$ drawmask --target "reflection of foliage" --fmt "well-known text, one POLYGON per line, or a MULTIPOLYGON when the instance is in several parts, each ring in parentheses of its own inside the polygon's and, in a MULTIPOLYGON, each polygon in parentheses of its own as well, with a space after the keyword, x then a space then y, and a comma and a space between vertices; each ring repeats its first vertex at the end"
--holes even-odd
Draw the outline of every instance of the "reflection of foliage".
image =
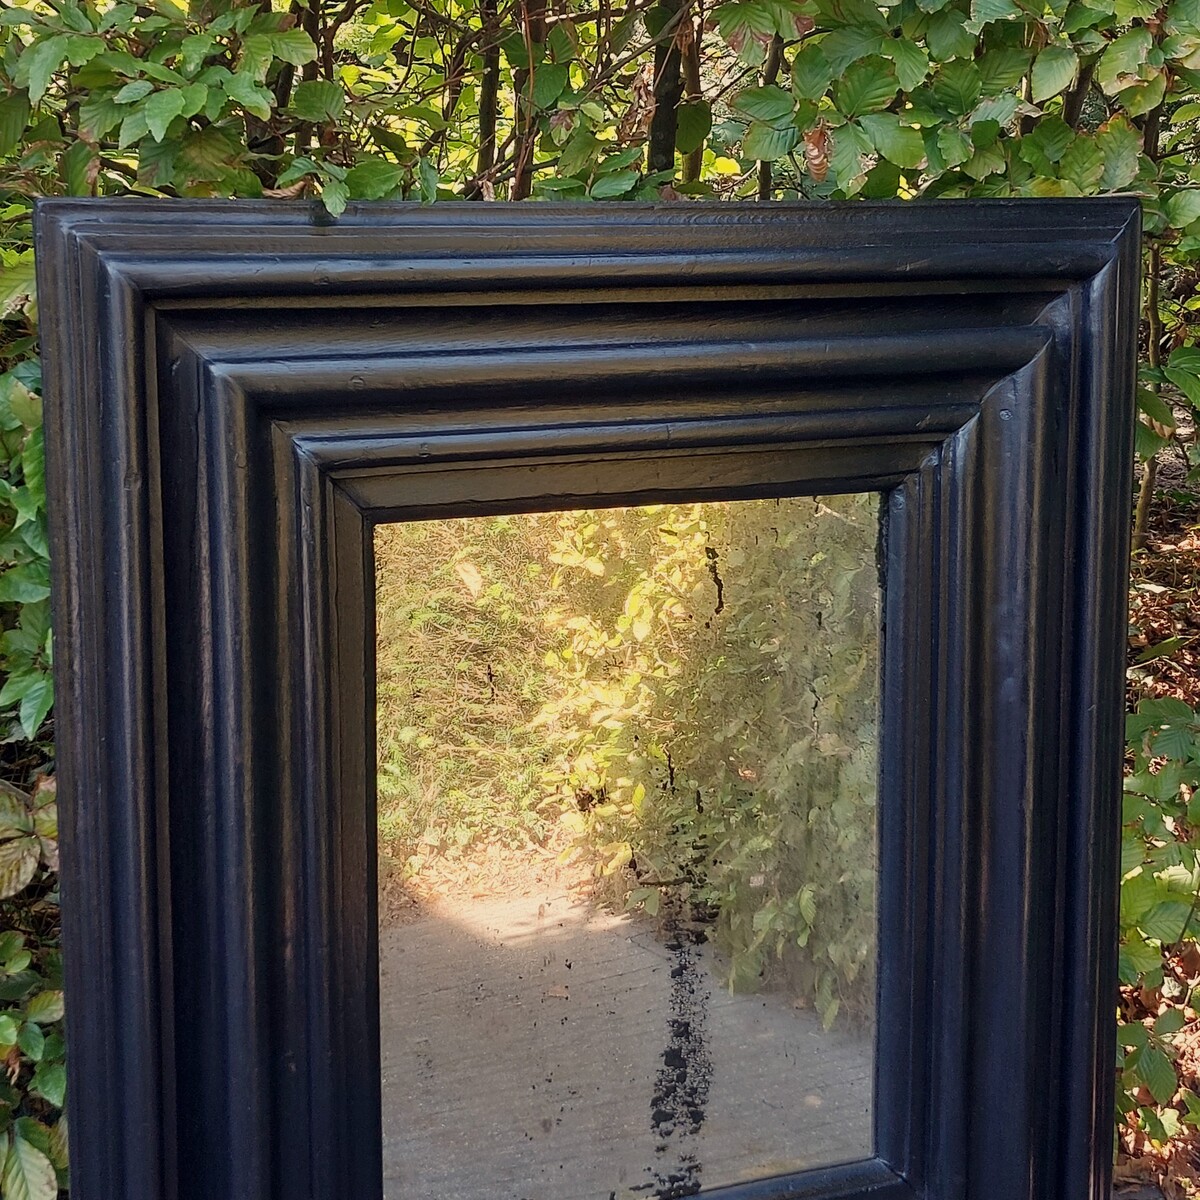
POLYGON ((544 754, 540 739, 525 730, 544 697, 539 662, 546 638, 539 610, 545 545, 552 527, 552 519, 497 517, 485 521, 455 520, 380 527, 376 539, 377 572, 379 795, 381 840, 390 854, 416 868, 422 855, 456 850, 482 837, 514 843, 544 837, 546 820, 528 801, 536 795, 544 754))
POLYGON ((859 1016, 867 1010, 873 980, 875 742, 877 650, 876 505, 872 497, 675 506, 419 523, 381 529, 377 537, 379 638, 379 781, 381 840, 388 854, 416 870, 424 857, 480 841, 545 841, 556 816, 631 906, 712 923, 736 988, 784 983, 813 1000, 828 1023, 843 1005, 859 1016))
POLYGON ((731 986, 748 989, 783 980, 814 1001, 827 1024, 844 1004, 861 1016, 872 998, 874 935, 874 826, 878 624, 875 498, 848 497, 822 503, 807 500, 563 514, 554 561, 552 622, 571 636, 546 658, 558 682, 541 715, 561 753, 551 781, 577 799, 566 820, 599 855, 603 874, 630 869, 630 901, 656 912, 662 899, 715 921, 716 937, 729 956, 731 986))

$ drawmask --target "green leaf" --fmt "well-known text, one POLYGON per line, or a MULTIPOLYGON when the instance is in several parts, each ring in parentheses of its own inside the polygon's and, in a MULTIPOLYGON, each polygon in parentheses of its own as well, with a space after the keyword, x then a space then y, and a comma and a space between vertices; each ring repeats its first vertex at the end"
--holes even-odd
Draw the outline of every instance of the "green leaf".
POLYGON ((978 27, 1000 20, 1006 20, 1024 15, 1014 0, 972 0, 971 7, 971 22, 978 27))
POLYGON ((340 84, 332 81, 318 79, 301 81, 296 87, 289 102, 289 111, 302 120, 314 124, 339 120, 345 109, 345 94, 340 84))
POLYGON ((711 131, 712 125, 711 109, 707 101, 701 99, 688 102, 680 105, 677 110, 676 149, 682 154, 687 155, 700 148, 711 131))
MULTIPOLYGON (((1060 117, 1053 116, 1042 119, 1034 131, 1021 140, 1020 151, 1022 158, 1036 166, 1042 161, 1047 164, 1057 164, 1076 136, 1073 131, 1060 117)), ((1047 173, 1053 173, 1053 165, 1046 168, 1047 173)))
POLYGON ((1100 191, 1116 191, 1124 189, 1136 178, 1140 168, 1143 142, 1141 133, 1122 115, 1111 119, 1099 128, 1096 138, 1104 157, 1104 169, 1099 185, 1100 191))
MULTIPOLYGON (((505 57, 512 68, 526 70, 529 66, 529 57, 524 38, 519 32, 513 32, 502 39, 500 43, 505 57)), ((396 38, 387 42, 384 48, 389 48, 396 38)), ((397 38, 403 34, 402 28, 398 33, 397 38)))
MULTIPOLYGON (((0 934, 0 963, 6 962, 12 958, 19 952, 23 950, 25 943, 24 935, 16 931, 9 930, 0 934)), ((15 1040, 15 1025, 13 1035, 15 1040)))
POLYGON ((1161 1037, 1170 1036, 1180 1031, 1186 1022, 1183 1010, 1177 1007, 1167 1009, 1157 1017, 1154 1023, 1154 1033, 1161 1037))
POLYGON ((57 1177, 52 1164, 43 1152, 15 1132, 11 1135, 11 1142, 0 1179, 4 1200, 56 1200, 58 1193, 57 1177))
POLYGON ((0 980, 0 1000, 19 1000, 40 985, 42 981, 36 973, 26 970, 21 970, 15 974, 11 974, 6 978, 0 980))
MULTIPOLYGON (((1174 34, 1162 42, 1159 49, 1164 59, 1176 62, 1184 69, 1194 69, 1200 66, 1200 37, 1190 34, 1174 34)), ((1157 56, 1153 56, 1151 62, 1157 62, 1157 56)))
POLYGON ((440 177, 438 169, 434 161, 430 157, 426 156, 419 159, 417 165, 417 177, 420 196, 422 204, 433 204, 437 199, 440 177))
POLYGON ((143 110, 148 128, 155 141, 162 142, 172 121, 181 114, 185 105, 185 98, 181 90, 158 90, 144 102, 143 110))
POLYGON ((976 37, 965 26, 962 15, 951 9, 935 12, 930 18, 926 32, 926 41, 930 54, 935 61, 944 62, 954 58, 972 56, 976 46, 976 37))
POLYGON ((1184 760, 1191 756, 1196 744, 1194 735, 1185 726, 1168 726, 1160 731, 1153 741, 1153 749, 1156 754, 1173 759, 1184 760))
POLYGON ((209 89, 207 85, 200 83, 192 83, 181 89, 181 93, 184 98, 184 105, 180 114, 185 117, 190 117, 195 115, 205 108, 208 101, 209 89))
POLYGON ((334 179, 324 179, 322 183, 320 196, 323 204, 331 216, 338 217, 343 213, 350 198, 348 186, 343 181, 334 179))
POLYGON ((1164 211, 1171 226, 1178 229, 1184 229, 1195 221, 1200 218, 1200 188, 1180 191, 1168 197, 1163 205, 1164 211))
POLYGON ((13 76, 14 83, 19 87, 27 87, 30 103, 37 104, 45 93, 51 78, 67 59, 69 39, 65 34, 36 41, 23 51, 17 61, 13 76))
POLYGON ((274 57, 272 51, 269 36, 265 34, 255 34, 244 39, 237 64, 237 72, 249 76, 257 82, 264 82, 274 57))
POLYGON ((68 3, 58 6, 58 12, 64 23, 70 28, 78 32, 90 33, 95 31, 93 25, 88 15, 78 4, 68 3))
POLYGON ((1195 722, 1199 718, 1187 703, 1173 697, 1164 697, 1138 701, 1137 710, 1138 714, 1149 718, 1152 723, 1185 722, 1195 722))
POLYGON ((590 163, 599 151, 601 143, 589 129, 580 129, 573 135, 564 148, 559 163, 559 171, 564 177, 578 176, 590 163))
POLYGON ((639 163, 643 156, 643 149, 639 146, 630 146, 606 157, 596 166, 596 173, 603 174, 621 170, 639 163))
POLYGON ((893 61, 898 82, 902 91, 911 92, 921 84, 929 74, 930 66, 929 58, 924 48, 916 43, 902 39, 897 39, 892 41, 888 49, 893 61))
POLYGON ((1102 152, 1094 137, 1086 134, 1079 134, 1062 157, 1059 164, 1059 177, 1072 181, 1084 195, 1095 191, 1103 174, 1104 160, 1102 152))
POLYGON ((1160 950, 1150 945, 1134 932, 1124 936, 1121 948, 1121 969, 1122 981, 1128 984, 1134 984, 1140 976, 1161 966, 1162 962, 1162 954, 1160 950))
POLYGON ((1200 33, 1200 0, 1172 0, 1167 9, 1167 18, 1166 27, 1169 33, 1185 32, 1200 33))
MULTIPOLYGON (((0 837, 8 838, 24 833, 32 832, 32 819, 28 810, 27 799, 20 793, 13 789, 0 791, 0 837)), ((29 962, 28 951, 21 950, 20 955, 29 962)), ((8 963, 7 970, 14 970, 12 964, 8 963)))
POLYGON ((368 159, 357 164, 346 173, 345 183, 350 199, 377 200, 392 195, 399 187, 406 173, 399 167, 380 159, 368 159))
POLYGON ((1171 637, 1146 648, 1139 653, 1134 660, 1135 663, 1140 664, 1153 661, 1160 658, 1170 657, 1187 644, 1189 639, 1181 637, 1171 637))
MULTIPOLYGON (((32 1083, 34 1090, 55 1107, 62 1108, 65 1102, 66 1088, 66 1076, 65 1067, 60 1063, 53 1063, 45 1059, 37 1064, 32 1083)), ((52 1145, 52 1151, 60 1149, 52 1145)))
POLYGON ((48 990, 37 993, 26 1005, 25 1015, 27 1020, 40 1024, 48 1024, 64 1019, 64 1003, 63 992, 59 990, 48 990))
POLYGON ((240 71, 232 74, 224 82, 223 87, 226 94, 249 112, 263 120, 270 119, 274 98, 271 92, 255 80, 251 74, 240 71))
POLYGON ((891 63, 875 58, 855 64, 845 72, 835 90, 835 99, 839 111, 850 118, 886 108, 894 98, 898 89, 898 83, 891 63))
POLYGON ((180 44, 180 60, 185 72, 190 73, 198 70, 217 44, 216 39, 211 33, 197 33, 185 37, 180 44))
MULTIPOLYGON (((0 270, 0 316, 8 316, 25 308, 28 302, 36 296, 36 280, 32 255, 26 254, 23 258, 7 268, 0 270)), ((10 400, 14 414, 21 417, 15 401, 19 394, 17 390, 25 391, 18 382, 13 389, 10 400)))
POLYGON ((1017 87, 1029 69, 1030 55, 1028 51, 1014 47, 999 47, 988 51, 977 61, 984 95, 993 95, 1017 87))
POLYGON ((40 851, 36 837, 21 837, 0 843, 0 899, 6 899, 19 893, 29 884, 37 868, 40 851))
POLYGON ((154 91, 154 86, 151 81, 144 79, 139 79, 124 86, 116 93, 113 99, 116 104, 123 105, 131 104, 143 99, 154 91))
POLYGON ((28 739, 34 738, 53 705, 54 694, 52 677, 46 672, 29 688, 21 699, 18 711, 18 718, 28 739))
POLYGON ((1153 47, 1153 40, 1150 31, 1142 26, 1127 32, 1111 42, 1101 57, 1096 72, 1096 80, 1105 93, 1112 95, 1141 82, 1140 70, 1153 47))
POLYGON ((549 178, 534 180, 534 194, 536 199, 554 199, 565 198, 582 200, 587 197, 583 182, 576 178, 549 178))
POLYGON ((619 198, 627 195, 636 185, 640 179, 640 172, 633 170, 624 170, 601 175, 592 185, 589 191, 590 198, 597 200, 619 198))
POLYGON ((1079 60, 1074 50, 1066 46, 1048 46, 1038 55, 1034 63, 1031 78, 1032 97, 1035 102, 1041 102, 1055 96, 1073 84, 1078 72, 1079 60))
POLYGON ((948 168, 954 168, 968 161, 974 153, 974 147, 967 134, 956 128, 947 126, 938 131, 937 138, 938 148, 948 168))
POLYGON ((998 134, 1000 127, 1007 126, 1016 113, 1017 99, 1013 93, 985 98, 981 101, 970 115, 969 124, 973 126, 983 122, 995 122, 998 134))
MULTIPOLYGON (((1167 366, 1163 370, 1164 376, 1181 391, 1195 408, 1200 409, 1200 379, 1194 373, 1167 366)), ((1164 422, 1160 423, 1174 427, 1173 414, 1170 423, 1164 422)))
POLYGON ((82 100, 79 111, 79 131, 81 136, 93 141, 97 141, 120 123, 126 114, 125 109, 117 105, 110 95, 97 94, 82 100))
POLYGON ((1139 873, 1131 875, 1122 882, 1120 888, 1120 920, 1123 926, 1134 926, 1155 906, 1159 892, 1156 882, 1147 869, 1143 869, 1139 873))
POLYGON ((816 101, 823 97, 831 85, 834 71, 820 44, 807 43, 798 52, 793 60, 792 79, 794 92, 803 100, 816 101))
POLYGON ((1006 162, 1003 150, 997 143, 986 146, 978 147, 968 162, 963 165, 962 170, 972 178, 978 181, 1004 170, 1006 162))
POLYGON ((0 156, 6 156, 12 152, 20 142, 28 124, 31 108, 29 94, 23 91, 16 91, 0 100, 0 156))
POLYGON ((1200 376, 1200 347, 1193 345, 1184 345, 1171 351, 1168 360, 1170 366, 1179 370, 1188 372, 1194 375, 1200 376))
POLYGON ((547 109, 553 106, 564 89, 568 80, 568 66, 554 63, 542 63, 533 70, 533 88, 532 97, 534 105, 540 109, 547 109))
MULTIPOLYGON (((48 1155, 60 1175, 60 1187, 65 1188, 67 1181, 65 1177, 69 1169, 68 1146, 68 1115, 64 1112, 57 1122, 50 1128, 48 1155)), ((56 1105, 61 1108, 65 1105, 65 1086, 61 1098, 56 1105)), ((39 1070, 46 1070, 48 1065, 44 1063, 39 1066, 39 1070)), ((62 1071, 65 1081, 65 1071, 60 1064, 57 1069, 62 1071)))
MULTIPOLYGON (((855 27, 845 27, 833 31, 821 40, 819 47, 834 77, 840 75, 852 64, 869 55, 877 54, 884 48, 885 38, 879 32, 855 27)), ((818 99, 815 95, 809 99, 818 99)))
POLYGON ((149 129, 144 109, 140 105, 122 120, 118 138, 118 147, 123 149, 136 143, 148 133, 149 129))
POLYGON ((930 90, 935 101, 954 115, 965 115, 973 109, 981 96, 982 84, 978 69, 973 62, 962 60, 949 63, 942 67, 930 90))
POLYGON ((1103 9, 1090 7, 1082 3, 1071 3, 1068 8, 1062 27, 1063 32, 1069 35, 1074 35, 1084 31, 1089 31, 1109 23, 1112 13, 1103 9))
POLYGON ((0 602, 29 603, 47 598, 50 593, 48 570, 44 564, 28 563, 9 568, 0 575, 0 602))
POLYGON ((748 65, 757 65, 764 60, 767 48, 776 31, 775 17, 767 5, 748 0, 723 4, 714 11, 713 15, 718 23, 721 36, 737 54, 740 60, 748 65))
POLYGON ((795 104, 793 96, 787 91, 774 85, 746 89, 735 97, 732 102, 732 107, 738 112, 753 120, 771 124, 782 121, 790 121, 795 104))
POLYGON ((863 115, 859 120, 859 124, 866 132, 875 148, 884 158, 900 167, 910 169, 920 166, 925 156, 924 142, 918 129, 902 124, 899 117, 891 113, 863 115))
POLYGON ((45 1037, 38 1025, 31 1023, 25 1023, 19 1030, 17 1044, 26 1055, 34 1062, 39 1062, 43 1056, 45 1045, 45 1037))
POLYGON ((862 170, 862 155, 869 152, 872 148, 865 132, 854 124, 847 124, 833 130, 831 134, 832 148, 829 155, 832 171, 840 188, 849 189, 862 170))
POLYGON ((298 67, 317 60, 317 48, 308 33, 298 28, 287 30, 266 35, 269 42, 271 52, 275 58, 298 67))
POLYGON ((745 157, 763 161, 773 161, 784 156, 795 147, 799 138, 798 131, 791 124, 781 128, 755 121, 749 128, 741 146, 745 157))
POLYGON ((576 49, 571 34, 563 23, 559 22, 552 27, 547 38, 547 46, 553 58, 556 63, 569 63, 575 57, 576 49))
POLYGON ((1172 430, 1176 427, 1174 415, 1170 407, 1162 398, 1145 388, 1138 388, 1137 402, 1139 410, 1148 416, 1156 423, 1166 429, 1172 430))
POLYGON ((1148 1045, 1138 1056, 1135 1073, 1150 1091, 1157 1103, 1164 1105, 1170 1102, 1178 1089, 1178 1081, 1174 1066, 1166 1054, 1156 1046, 1148 1045))
POLYGON ((1141 116, 1158 107, 1163 101, 1165 95, 1167 78, 1166 73, 1160 70, 1150 81, 1122 90, 1116 98, 1130 116, 1141 116))
POLYGON ((1164 900, 1156 904, 1146 913, 1137 920, 1137 927, 1148 937, 1160 941, 1165 945, 1177 942, 1183 934, 1185 924, 1191 911, 1190 905, 1179 900, 1164 900))

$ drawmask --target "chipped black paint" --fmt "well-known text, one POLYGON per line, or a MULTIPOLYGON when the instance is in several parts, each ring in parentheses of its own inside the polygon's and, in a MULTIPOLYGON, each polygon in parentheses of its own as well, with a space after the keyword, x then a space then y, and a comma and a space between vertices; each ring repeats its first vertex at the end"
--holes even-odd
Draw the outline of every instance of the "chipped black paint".
POLYGON ((698 968, 696 947, 704 935, 676 927, 669 929, 666 945, 673 955, 669 1004, 668 1038, 652 1097, 651 1126, 656 1138, 656 1163, 651 1169, 652 1181, 633 1191, 652 1189, 655 1200, 674 1200, 699 1193, 702 1165, 688 1143, 699 1132, 704 1120, 712 1070, 707 1044, 709 987, 706 974, 698 968))

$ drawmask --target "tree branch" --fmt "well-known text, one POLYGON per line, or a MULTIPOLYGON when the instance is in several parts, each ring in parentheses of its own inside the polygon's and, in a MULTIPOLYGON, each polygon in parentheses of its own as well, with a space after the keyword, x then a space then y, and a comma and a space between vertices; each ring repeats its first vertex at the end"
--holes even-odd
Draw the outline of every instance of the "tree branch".
MULTIPOLYGON (((776 33, 773 38, 763 72, 763 81, 765 85, 773 85, 776 81, 783 57, 783 39, 776 33)), ((760 202, 770 200, 772 192, 773 176, 771 161, 761 160, 759 164, 757 198, 760 202)))
MULTIPOLYGON (((682 93, 681 60, 678 36, 673 36, 655 45, 654 108, 649 128, 647 166, 650 173, 673 171, 678 119, 678 104, 682 93)), ((668 14, 666 23, 678 27, 683 16, 683 0, 660 0, 658 7, 668 14)))

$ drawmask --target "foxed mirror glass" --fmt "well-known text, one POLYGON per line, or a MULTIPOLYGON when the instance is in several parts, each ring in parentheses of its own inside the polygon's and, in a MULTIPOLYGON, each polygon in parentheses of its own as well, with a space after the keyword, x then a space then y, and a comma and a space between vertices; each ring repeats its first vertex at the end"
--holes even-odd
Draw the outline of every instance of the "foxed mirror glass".
POLYGON ((713 502, 416 521, 376 528, 379 927, 384 1200, 626 1200, 669 1196, 871 1156, 876 957, 876 830, 880 623, 879 498, 877 494, 713 502))

